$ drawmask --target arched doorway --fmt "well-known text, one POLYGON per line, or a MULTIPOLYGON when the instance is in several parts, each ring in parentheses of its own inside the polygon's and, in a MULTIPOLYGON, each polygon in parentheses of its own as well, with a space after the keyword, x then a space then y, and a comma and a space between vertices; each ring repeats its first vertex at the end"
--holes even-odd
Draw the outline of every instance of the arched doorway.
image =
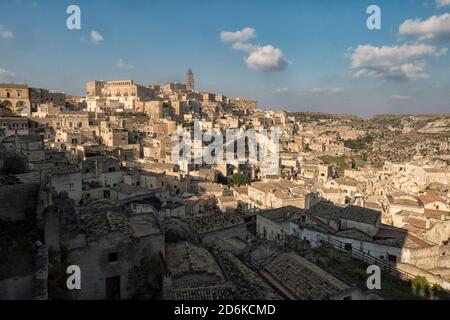
POLYGON ((21 101, 18 101, 16 104, 16 109, 18 110, 25 107, 25 102, 21 101))
POLYGON ((10 101, 6 100, 4 101, 3 101, 0 103, 1 107, 7 108, 11 110, 12 110, 13 105, 12 104, 10 101))

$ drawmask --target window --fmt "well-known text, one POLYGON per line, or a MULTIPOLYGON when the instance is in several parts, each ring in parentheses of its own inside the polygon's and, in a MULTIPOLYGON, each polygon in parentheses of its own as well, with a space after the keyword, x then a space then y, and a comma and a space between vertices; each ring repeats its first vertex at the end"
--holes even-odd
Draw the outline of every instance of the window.
POLYGON ((344 247, 346 251, 352 251, 352 244, 346 243, 344 247))
POLYGON ((114 253, 109 253, 108 256, 108 262, 110 263, 119 261, 118 260, 118 253, 116 252, 112 252, 114 253))
POLYGON ((388 260, 391 262, 397 262, 397 256, 393 255, 388 255, 388 260))
POLYGON ((7 98, 10 98, 10 92, 7 92, 7 98))
POLYGON ((73 190, 74 188, 74 184, 73 183, 69 183, 68 188, 69 190, 73 190))

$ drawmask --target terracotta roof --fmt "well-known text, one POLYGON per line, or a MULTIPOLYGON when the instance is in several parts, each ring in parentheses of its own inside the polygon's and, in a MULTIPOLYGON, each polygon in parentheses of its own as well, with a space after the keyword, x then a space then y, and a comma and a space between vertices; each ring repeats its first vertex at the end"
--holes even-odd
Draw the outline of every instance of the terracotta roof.
POLYGON ((432 217, 440 219, 442 215, 447 216, 445 215, 450 215, 450 212, 448 211, 439 210, 429 209, 425 209, 424 212, 426 217, 432 217))
POLYGON ((425 204, 436 202, 440 202, 445 203, 445 200, 442 198, 434 194, 429 193, 429 194, 424 195, 419 197, 420 201, 425 204))
POLYGON ((413 217, 408 217, 406 220, 406 222, 415 227, 421 229, 427 229, 427 221, 424 219, 417 218, 413 217))

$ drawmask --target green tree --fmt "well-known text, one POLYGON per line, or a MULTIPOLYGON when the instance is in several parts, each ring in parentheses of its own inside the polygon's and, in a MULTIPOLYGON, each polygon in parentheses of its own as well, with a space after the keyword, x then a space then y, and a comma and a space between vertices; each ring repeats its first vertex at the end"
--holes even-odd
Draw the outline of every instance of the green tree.
POLYGON ((422 276, 416 276, 412 281, 412 289, 414 294, 418 295, 423 298, 425 298, 426 295, 429 290, 429 284, 426 278, 422 276))
POLYGON ((234 173, 229 179, 230 182, 228 183, 231 185, 236 185, 238 186, 245 185, 249 184, 249 180, 245 175, 238 173, 234 173))
POLYGON ((217 178, 217 182, 220 184, 224 185, 228 185, 230 183, 229 181, 230 179, 221 174, 219 174, 217 178))

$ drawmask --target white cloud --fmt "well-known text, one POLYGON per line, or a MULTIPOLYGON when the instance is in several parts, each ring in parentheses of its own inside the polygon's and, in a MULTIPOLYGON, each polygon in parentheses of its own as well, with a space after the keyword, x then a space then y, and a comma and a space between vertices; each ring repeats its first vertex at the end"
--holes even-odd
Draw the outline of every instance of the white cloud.
POLYGON ((0 67, 0 80, 4 81, 8 81, 15 77, 15 73, 11 71, 0 67))
POLYGON ((262 46, 244 42, 256 36, 256 31, 252 28, 244 28, 243 30, 234 32, 222 32, 220 35, 222 41, 225 42, 232 43, 232 48, 236 50, 243 51, 248 53, 244 60, 248 68, 260 71, 272 71, 284 69, 290 62, 285 58, 281 49, 273 47, 272 45, 268 45, 262 46))
POLYGON ((346 90, 345 89, 337 87, 331 88, 319 87, 314 88, 310 89, 310 92, 319 94, 326 93, 342 93, 346 90))
POLYGON ((96 44, 100 43, 100 42, 104 41, 104 39, 102 35, 97 31, 93 30, 92 32, 91 30, 90 36, 91 42, 95 43, 96 44))
POLYGON ((252 28, 248 27, 238 31, 234 32, 224 31, 220 34, 221 41, 229 43, 243 42, 247 41, 256 36, 256 30, 252 28))
POLYGON ((117 63, 117 67, 121 69, 133 69, 134 67, 134 65, 126 63, 125 63, 123 59, 119 59, 119 61, 117 63))
POLYGON ((251 44, 239 43, 235 43, 232 47, 236 50, 244 51, 250 53, 244 59, 248 68, 255 70, 264 71, 270 71, 281 70, 285 68, 290 62, 285 58, 281 49, 273 47, 272 45, 260 46, 256 46, 251 44))
MULTIPOLYGON (((410 35, 419 36, 419 40, 440 41, 450 41, 450 13, 446 13, 439 16, 433 16, 425 20, 415 19, 409 19, 405 21, 400 25, 399 30, 400 35, 412 36, 410 35)), ((450 4, 450 0, 446 0, 449 4, 450 4)))
POLYGON ((6 28, 5 26, 1 25, 0 26, 0 36, 5 39, 10 39, 14 38, 14 33, 6 28))
POLYGON ((436 3, 437 7, 440 8, 447 6, 450 6, 450 0, 437 0, 436 3))
POLYGON ((279 94, 286 93, 290 90, 286 87, 279 87, 281 88, 277 88, 273 90, 273 93, 279 94))
POLYGON ((255 70, 269 71, 280 70, 284 69, 289 63, 285 58, 281 49, 275 48, 271 45, 265 45, 267 46, 259 47, 253 51, 249 56, 244 59, 248 67, 255 70))
POLYGON ((390 99, 397 100, 409 100, 412 98, 409 96, 397 94, 394 94, 390 96, 390 99))
POLYGON ((376 47, 369 45, 361 45, 356 48, 351 56, 352 64, 352 68, 354 71, 354 77, 383 78, 401 80, 412 80, 425 79, 429 77, 426 71, 426 65, 423 59, 431 56, 438 57, 447 53, 446 48, 440 50, 433 46, 422 44, 404 44, 400 46, 390 46, 376 47))

